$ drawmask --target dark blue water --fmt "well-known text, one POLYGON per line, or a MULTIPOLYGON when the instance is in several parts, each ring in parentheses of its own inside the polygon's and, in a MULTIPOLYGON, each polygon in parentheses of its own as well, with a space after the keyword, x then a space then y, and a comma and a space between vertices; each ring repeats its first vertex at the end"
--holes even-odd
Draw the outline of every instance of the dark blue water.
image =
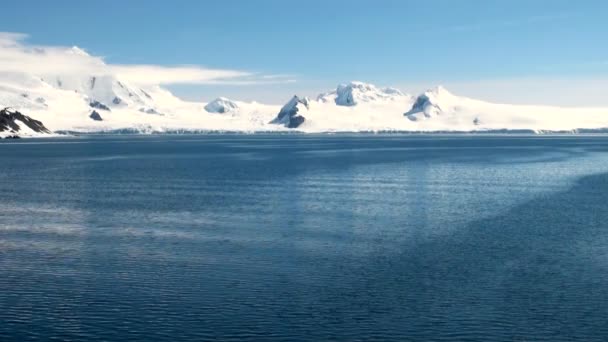
POLYGON ((228 340, 351 340, 608 341, 608 137, 348 136, 235 135, 186 137, 102 137, 4 142, 0 146, 0 341, 55 340, 175 341, 228 340))

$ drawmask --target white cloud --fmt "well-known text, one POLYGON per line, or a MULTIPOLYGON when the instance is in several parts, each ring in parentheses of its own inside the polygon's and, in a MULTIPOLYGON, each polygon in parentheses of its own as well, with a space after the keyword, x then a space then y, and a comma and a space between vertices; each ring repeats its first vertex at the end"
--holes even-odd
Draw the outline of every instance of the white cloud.
POLYGON ((103 74, 109 72, 105 64, 101 58, 87 55, 80 50, 63 47, 26 45, 22 42, 27 36, 22 34, 14 33, 0 33, 0 72, 25 72, 36 75, 85 73, 94 74, 103 74))
POLYGON ((237 82, 245 78, 254 77, 253 73, 235 70, 213 69, 205 68, 197 66, 178 66, 172 67, 153 65, 111 65, 111 70, 122 79, 139 84, 205 84, 217 82, 237 82))
POLYGON ((138 84, 188 84, 229 85, 252 85, 273 84, 292 83, 297 81, 290 75, 267 75, 243 71, 220 69, 213 69, 196 66, 172 66, 172 67, 153 65, 112 65, 111 68, 116 75, 125 80, 138 84))
POLYGON ((269 75, 263 75, 262 78, 265 79, 294 79, 295 77, 294 75, 288 74, 273 74, 269 75))
POLYGON ((81 49, 76 47, 71 48, 60 46, 37 46, 26 43, 27 35, 19 33, 0 32, 0 73, 19 73, 24 72, 43 77, 50 75, 115 75, 128 82, 143 85, 198 84, 229 84, 238 85, 280 83, 294 82, 292 78, 283 77, 283 75, 265 75, 246 71, 208 68, 194 65, 176 66, 146 65, 119 65, 107 64, 102 57, 92 56, 81 49))

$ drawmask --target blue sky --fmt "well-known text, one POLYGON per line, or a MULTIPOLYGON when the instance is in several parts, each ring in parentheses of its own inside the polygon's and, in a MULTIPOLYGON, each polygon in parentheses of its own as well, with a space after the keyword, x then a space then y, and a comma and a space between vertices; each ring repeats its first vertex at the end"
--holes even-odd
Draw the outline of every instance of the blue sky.
POLYGON ((174 84, 168 86, 181 96, 192 99, 226 95, 244 99, 257 99, 278 102, 294 93, 314 94, 334 87, 337 83, 354 80, 394 86, 413 92, 441 83, 454 91, 495 101, 528 102, 574 105, 584 101, 607 105, 606 97, 593 94, 608 93, 608 21, 608 2, 599 0, 578 1, 552 0, 511 0, 359 1, 277 1, 273 0, 173 1, 59 1, 12 1, 4 4, 0 31, 28 33, 28 44, 79 46, 111 63, 123 64, 192 65, 284 76, 290 83, 235 85, 174 84), (545 85, 552 86, 554 91, 541 90, 545 85))

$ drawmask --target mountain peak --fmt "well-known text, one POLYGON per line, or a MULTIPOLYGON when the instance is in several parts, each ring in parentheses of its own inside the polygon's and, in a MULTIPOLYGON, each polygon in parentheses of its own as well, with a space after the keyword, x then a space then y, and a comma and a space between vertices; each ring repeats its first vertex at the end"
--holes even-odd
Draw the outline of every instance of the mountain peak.
POLYGON ((368 83, 360 81, 349 81, 351 82, 343 83, 338 85, 338 89, 341 88, 355 88, 363 90, 372 90, 376 89, 376 86, 370 83, 368 83))
POLYGON ((319 95, 318 100, 322 102, 327 102, 334 101, 337 106, 355 106, 361 103, 392 99, 399 96, 403 96, 403 93, 399 90, 395 88, 379 88, 373 84, 357 81, 352 81, 347 83, 338 85, 335 91, 319 95))
POLYGON ((443 112, 442 106, 446 102, 450 102, 456 97, 444 87, 440 85, 428 90, 419 96, 418 96, 411 109, 403 115, 407 117, 412 121, 417 121, 423 118, 429 118, 433 116, 442 114, 443 112))
POLYGON ((276 118, 269 123, 274 124, 280 124, 288 128, 297 128, 306 121, 304 114, 308 112, 310 100, 306 97, 302 98, 294 95, 290 101, 282 107, 276 118))
POLYGON ((90 57, 90 55, 83 49, 77 46, 72 46, 67 52, 74 55, 85 56, 90 57))
POLYGON ((337 95, 335 102, 337 105, 346 106, 354 106, 361 102, 366 102, 376 97, 379 91, 374 85, 361 82, 357 81, 353 81, 347 84, 341 84, 338 86, 336 91, 337 95))
POLYGON ((232 112, 239 108, 237 104, 233 101, 227 98, 223 97, 219 97, 214 100, 208 103, 204 108, 207 112, 212 113, 218 113, 220 114, 232 112))

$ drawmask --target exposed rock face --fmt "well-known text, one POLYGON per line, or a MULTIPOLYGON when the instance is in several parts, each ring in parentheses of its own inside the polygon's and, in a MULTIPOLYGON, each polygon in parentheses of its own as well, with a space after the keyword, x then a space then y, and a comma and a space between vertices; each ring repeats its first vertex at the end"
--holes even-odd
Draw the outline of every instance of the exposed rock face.
POLYGON ((108 111, 110 111, 110 108, 104 104, 96 100, 92 100, 91 102, 90 100, 89 106, 92 108, 108 111))
POLYGON ((92 120, 97 121, 103 121, 103 119, 99 113, 95 110, 93 110, 89 116, 92 120))
POLYGON ((32 131, 38 133, 44 133, 49 134, 52 132, 44 126, 42 122, 35 120, 30 117, 23 114, 17 111, 13 111, 8 108, 0 110, 0 132, 21 133, 23 129, 28 128, 32 131))
POLYGON ((296 128, 302 125, 306 121, 304 114, 308 111, 309 107, 309 102, 308 98, 299 98, 298 96, 294 96, 281 110, 275 119, 270 124, 279 124, 284 126, 288 128, 296 128))
POLYGON ((437 115, 441 115, 443 111, 440 105, 441 99, 445 99, 447 97, 454 97, 449 92, 442 87, 438 87, 428 91, 418 97, 410 110, 404 114, 410 121, 418 121, 425 118, 430 118, 437 115))
POLYGON ((410 110, 404 114, 406 117, 412 121, 417 121, 420 119, 418 114, 422 114, 424 117, 429 118, 434 114, 438 112, 439 108, 431 100, 426 94, 423 94, 418 97, 410 110))
POLYGON ((222 114, 232 112, 238 109, 238 105, 234 102, 224 97, 220 97, 210 102, 204 107, 207 112, 212 113, 217 113, 222 114))

